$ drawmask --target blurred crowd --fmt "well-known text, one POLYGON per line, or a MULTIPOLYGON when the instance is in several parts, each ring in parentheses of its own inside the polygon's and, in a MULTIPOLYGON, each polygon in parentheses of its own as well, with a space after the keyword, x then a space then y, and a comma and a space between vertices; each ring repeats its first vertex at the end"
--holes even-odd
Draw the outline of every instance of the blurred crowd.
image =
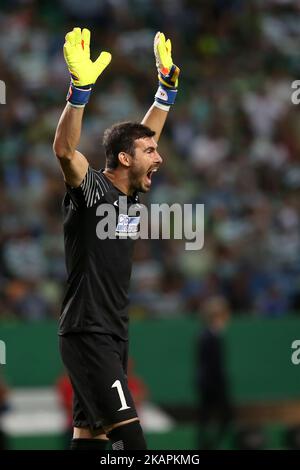
POLYGON ((224 295, 234 313, 277 317, 300 309, 300 112, 291 100, 293 80, 300 79, 299 41, 300 37, 300 3, 296 0, 95 0, 2 0, 0 7, 0 78, 7 86, 7 105, 0 105, 0 260, 0 318, 9 319, 39 320, 58 316, 66 276, 63 249, 61 203, 64 192, 63 180, 52 150, 54 131, 63 108, 69 80, 62 53, 64 34, 74 26, 91 27, 93 56, 102 49, 112 52, 113 61, 98 82, 86 111, 80 149, 97 169, 105 166, 101 140, 104 129, 119 120, 141 120, 153 101, 157 80, 152 43, 156 31, 162 31, 173 41, 173 59, 181 68, 178 98, 158 147, 165 161, 162 169, 153 177, 152 190, 142 201, 149 203, 205 203, 205 244, 201 251, 186 251, 182 240, 138 241, 136 248, 136 258, 132 276, 131 315, 141 317, 167 317, 197 313, 206 299, 214 295, 224 295))

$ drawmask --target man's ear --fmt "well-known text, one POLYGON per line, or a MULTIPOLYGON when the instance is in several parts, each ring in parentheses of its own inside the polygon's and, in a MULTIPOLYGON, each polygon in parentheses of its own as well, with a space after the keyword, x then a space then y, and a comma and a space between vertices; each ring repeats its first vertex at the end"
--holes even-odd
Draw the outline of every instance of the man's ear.
POLYGON ((128 168, 129 167, 131 166, 131 157, 128 153, 124 152, 119 152, 118 157, 120 164, 128 168))

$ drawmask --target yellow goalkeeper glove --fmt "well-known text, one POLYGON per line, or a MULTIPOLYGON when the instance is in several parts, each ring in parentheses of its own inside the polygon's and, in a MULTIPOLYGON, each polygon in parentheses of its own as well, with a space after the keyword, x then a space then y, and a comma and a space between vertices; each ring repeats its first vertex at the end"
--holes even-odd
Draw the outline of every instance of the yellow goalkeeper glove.
POLYGON ((71 76, 71 84, 67 98, 70 103, 76 106, 84 106, 88 101, 93 85, 99 76, 109 64, 111 60, 111 54, 108 52, 102 52, 94 63, 90 58, 90 38, 91 34, 89 30, 87 29, 74 28, 71 32, 67 33, 63 50, 64 52, 64 57, 71 76))
POLYGON ((154 51, 158 73, 159 87, 155 96, 155 101, 157 106, 165 110, 169 109, 170 105, 174 104, 177 95, 178 79, 180 69, 173 63, 172 56, 172 45, 170 39, 166 40, 165 35, 159 31, 154 38, 154 51))

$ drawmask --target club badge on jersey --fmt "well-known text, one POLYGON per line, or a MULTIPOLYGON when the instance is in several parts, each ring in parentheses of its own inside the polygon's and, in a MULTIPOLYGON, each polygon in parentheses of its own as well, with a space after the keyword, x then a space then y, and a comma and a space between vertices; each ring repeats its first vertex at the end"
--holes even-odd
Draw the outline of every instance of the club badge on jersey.
POLYGON ((115 235, 118 237, 133 237, 137 236, 139 232, 140 216, 131 216, 123 214, 119 214, 118 217, 118 221, 117 223, 115 235))

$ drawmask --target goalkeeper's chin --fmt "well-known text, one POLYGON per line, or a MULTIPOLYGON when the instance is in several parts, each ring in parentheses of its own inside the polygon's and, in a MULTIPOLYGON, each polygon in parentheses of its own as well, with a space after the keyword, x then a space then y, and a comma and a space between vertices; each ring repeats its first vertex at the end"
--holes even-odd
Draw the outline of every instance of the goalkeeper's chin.
POLYGON ((150 177, 148 172, 147 174, 143 179, 141 183, 141 190, 140 188, 139 192, 147 193, 151 188, 152 183, 151 174, 150 177))
POLYGON ((152 181, 150 176, 146 175, 138 181, 135 185, 134 190, 137 192, 143 193, 147 193, 151 188, 152 181))

